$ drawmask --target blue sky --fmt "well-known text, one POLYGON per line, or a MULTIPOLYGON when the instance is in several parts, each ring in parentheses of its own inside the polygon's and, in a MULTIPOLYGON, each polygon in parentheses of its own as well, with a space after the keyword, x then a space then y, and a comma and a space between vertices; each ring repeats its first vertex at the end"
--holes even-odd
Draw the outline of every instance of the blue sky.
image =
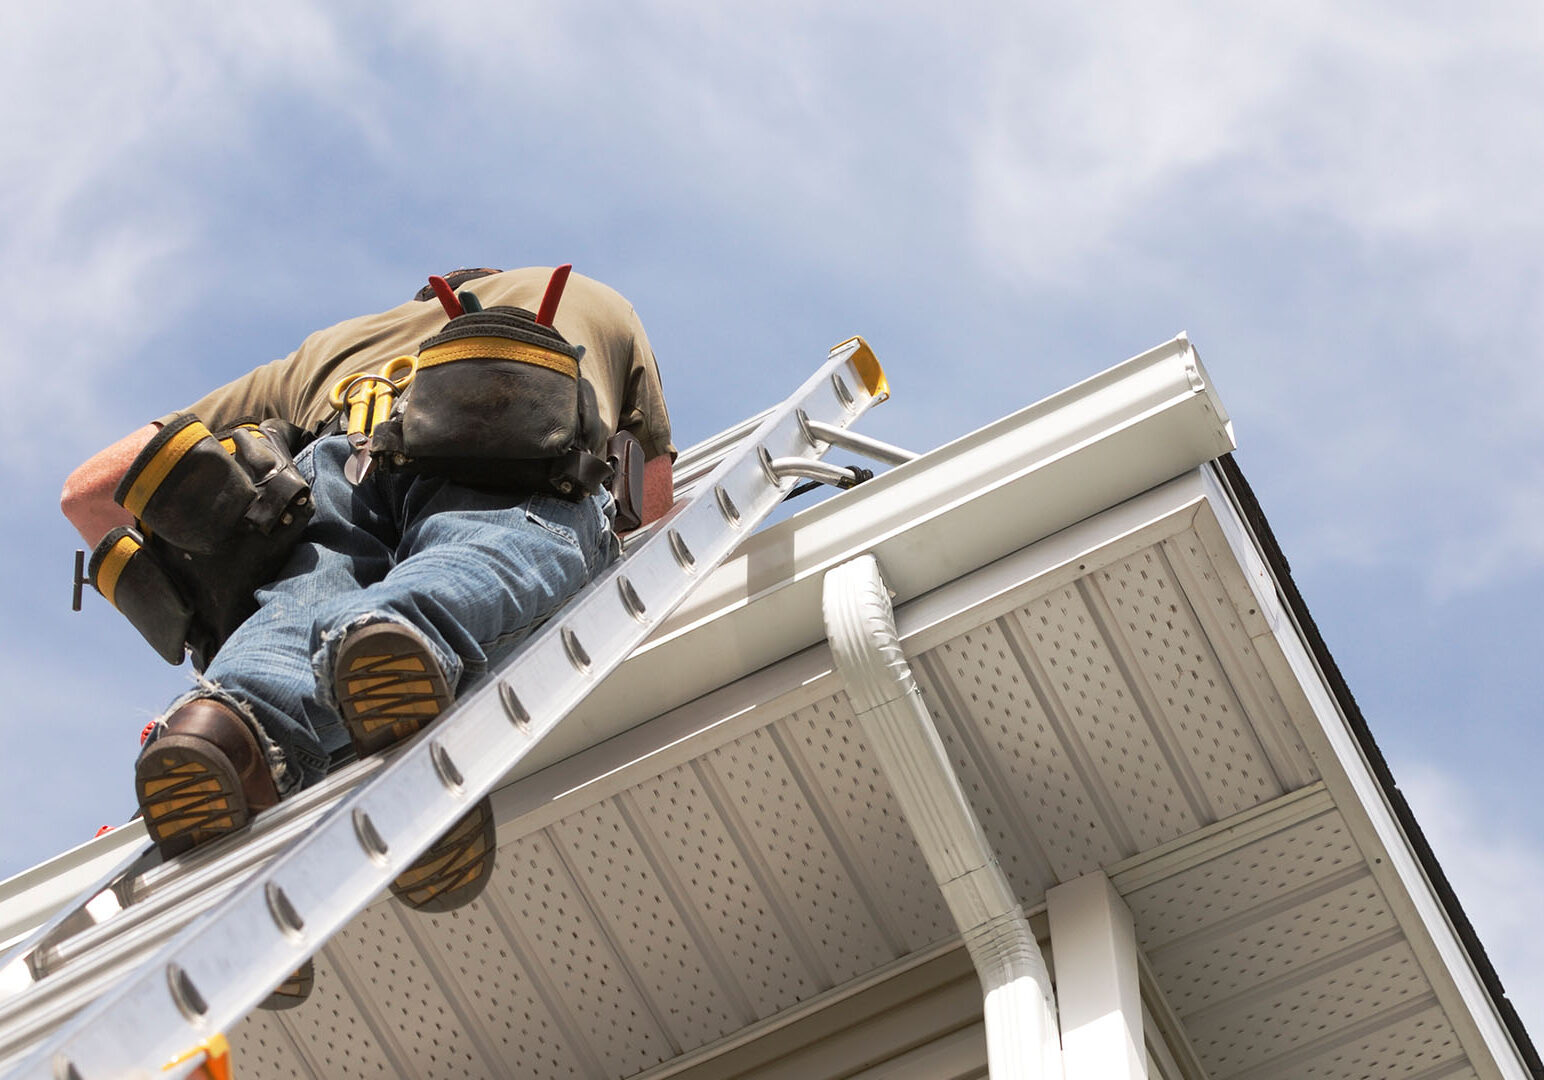
POLYGON ((455 266, 572 263, 632 298, 655 343, 682 446, 782 397, 833 342, 862 331, 883 359, 898 394, 864 430, 927 449, 1188 329, 1235 420, 1240 454, 1315 617, 1536 1039, 1544 1032, 1544 950, 1534 925, 1544 880, 1539 644, 1544 582, 1544 258, 1543 15, 1536 3, 1259 3, 957 4, 465 4, 203 6, 105 2, 12 6, 0 14, 0 91, 8 106, 0 162, 0 287, 7 424, 1 425, 0 674, 9 697, 0 777, 0 878, 21 870, 128 816, 138 728, 186 684, 95 596, 80 616, 67 611, 72 533, 55 508, 62 477, 93 450, 344 317, 396 304, 432 273, 455 266))

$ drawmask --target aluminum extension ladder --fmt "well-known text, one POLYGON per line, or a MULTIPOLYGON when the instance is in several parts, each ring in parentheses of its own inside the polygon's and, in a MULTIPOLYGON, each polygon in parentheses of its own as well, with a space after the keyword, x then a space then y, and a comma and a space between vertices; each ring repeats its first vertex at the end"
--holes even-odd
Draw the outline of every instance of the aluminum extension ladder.
POLYGON ((159 866, 150 850, 134 853, 0 961, 0 1075, 51 1080, 179 1076, 222 1062, 224 1036, 277 985, 386 888, 395 877, 548 734, 779 504, 796 476, 846 483, 853 474, 819 459, 835 444, 893 464, 915 456, 845 430, 889 392, 885 377, 868 344, 855 337, 834 348, 821 368, 782 404, 694 448, 678 462, 675 505, 480 687, 404 748, 344 770, 263 815, 242 835, 159 866))

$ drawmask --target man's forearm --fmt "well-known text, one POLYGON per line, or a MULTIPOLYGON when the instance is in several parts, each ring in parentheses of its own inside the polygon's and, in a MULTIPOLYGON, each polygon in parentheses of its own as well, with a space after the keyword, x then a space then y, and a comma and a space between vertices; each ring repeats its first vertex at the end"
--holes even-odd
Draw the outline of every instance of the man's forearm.
POLYGON ((158 425, 149 424, 98 452, 74 470, 66 480, 61 496, 61 510, 89 547, 94 547, 108 531, 117 526, 132 524, 132 515, 113 500, 113 494, 120 480, 139 453, 156 434, 158 425))
POLYGON ((647 460, 644 465, 644 484, 642 514, 642 524, 646 525, 664 515, 673 506, 673 462, 668 454, 647 460))

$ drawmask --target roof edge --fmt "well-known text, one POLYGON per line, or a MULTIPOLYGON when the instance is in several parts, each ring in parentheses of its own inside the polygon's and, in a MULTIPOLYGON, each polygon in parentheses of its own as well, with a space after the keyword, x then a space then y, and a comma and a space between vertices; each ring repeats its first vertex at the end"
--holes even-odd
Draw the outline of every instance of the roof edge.
POLYGON ((1544 1062, 1506 993, 1498 973, 1392 773, 1366 719, 1321 634, 1293 578, 1290 567, 1252 489, 1231 452, 1216 458, 1223 486, 1267 564, 1309 652, 1322 674, 1398 823, 1482 983, 1503 1024, 1535 1080, 1544 1080, 1544 1062))

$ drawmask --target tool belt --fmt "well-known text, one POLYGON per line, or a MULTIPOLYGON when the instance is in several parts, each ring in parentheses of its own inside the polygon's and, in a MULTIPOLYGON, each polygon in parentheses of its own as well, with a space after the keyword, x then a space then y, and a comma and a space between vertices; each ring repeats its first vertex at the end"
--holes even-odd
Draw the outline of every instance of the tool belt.
POLYGON ((557 331, 522 308, 502 306, 462 313, 421 345, 413 378, 389 418, 371 427, 367 450, 382 468, 438 475, 471 487, 503 491, 543 492, 575 501, 595 492, 611 477, 594 389, 580 374, 581 347, 570 345, 557 331))
POLYGON ((310 490, 292 460, 307 436, 297 427, 279 419, 242 423, 214 434, 193 414, 180 414, 162 428, 129 467, 113 497, 136 517, 136 526, 113 529, 95 548, 89 566, 88 579, 169 663, 181 663, 185 649, 191 651, 195 667, 202 671, 231 633, 256 609, 254 590, 276 577, 312 514, 310 490))

